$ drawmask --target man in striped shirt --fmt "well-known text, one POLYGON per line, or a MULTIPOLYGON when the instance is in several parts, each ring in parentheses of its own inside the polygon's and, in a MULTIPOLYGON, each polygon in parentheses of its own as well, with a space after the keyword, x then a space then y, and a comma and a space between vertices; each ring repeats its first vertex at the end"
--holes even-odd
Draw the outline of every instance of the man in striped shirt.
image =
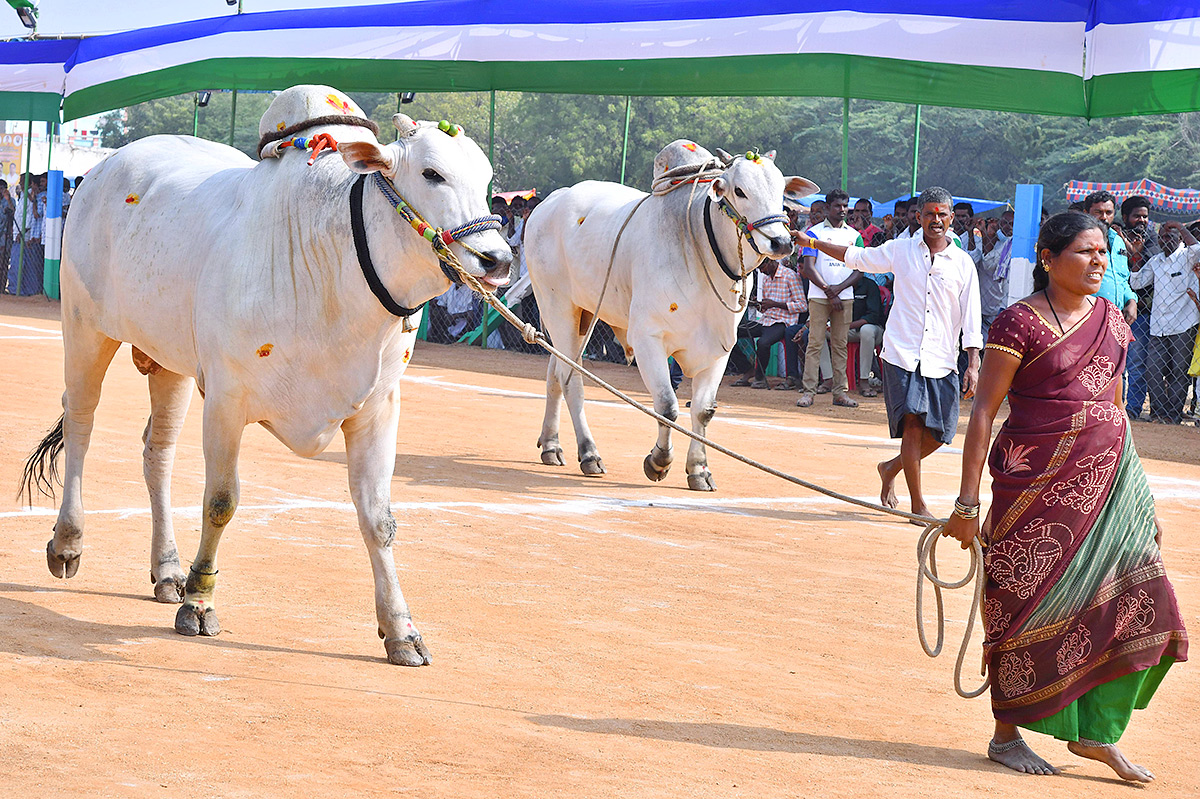
POLYGON ((756 350, 755 375, 750 387, 758 389, 769 388, 764 371, 769 360, 772 346, 783 341, 787 374, 784 385, 798 385, 798 345, 792 338, 800 329, 800 314, 807 315, 808 306, 798 275, 789 267, 780 265, 778 261, 768 259, 759 270, 760 276, 761 296, 756 305, 761 317, 763 327, 756 350))

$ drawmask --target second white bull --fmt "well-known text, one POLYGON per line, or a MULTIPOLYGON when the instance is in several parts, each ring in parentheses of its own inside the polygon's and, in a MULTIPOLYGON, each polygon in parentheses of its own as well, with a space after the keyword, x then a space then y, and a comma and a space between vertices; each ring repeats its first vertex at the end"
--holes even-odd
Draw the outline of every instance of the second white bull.
MULTIPOLYGON (((559 349, 580 354, 596 315, 612 328, 629 359, 634 359, 658 413, 674 421, 678 415, 678 404, 671 384, 667 359, 673 356, 692 383, 692 429, 702 435, 715 412, 717 392, 743 310, 744 275, 755 269, 763 258, 782 259, 794 250, 783 216, 784 194, 796 199, 817 191, 817 185, 801 177, 785 177, 774 164, 774 152, 716 159, 695 143, 681 140, 668 145, 655 159, 656 190, 653 195, 616 183, 588 181, 553 192, 530 217, 525 232, 525 256, 546 331, 559 349), (684 174, 689 166, 702 180, 690 184, 684 174)), ((564 392, 575 429, 582 472, 595 476, 605 471, 585 416, 582 379, 553 357, 548 368, 546 412, 538 444, 544 464, 564 464, 559 438, 560 403, 564 392)), ((659 424, 658 439, 643 463, 648 479, 664 479, 673 461, 669 427, 659 424)), ((689 488, 708 491, 715 488, 703 445, 691 442, 686 469, 689 488)))

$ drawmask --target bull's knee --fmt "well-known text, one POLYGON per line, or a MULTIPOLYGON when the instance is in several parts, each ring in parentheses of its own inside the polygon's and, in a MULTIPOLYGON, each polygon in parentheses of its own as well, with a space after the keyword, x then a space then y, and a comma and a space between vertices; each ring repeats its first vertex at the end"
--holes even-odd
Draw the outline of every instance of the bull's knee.
POLYGON ((676 422, 678 418, 678 405, 673 395, 670 399, 662 402, 657 410, 660 415, 672 422, 676 422))
POLYGON ((391 546, 394 540, 397 527, 396 522, 390 510, 386 510, 381 514, 376 516, 369 525, 368 534, 370 538, 369 542, 380 548, 387 548, 391 546))
POLYGON ((698 411, 697 416, 697 420, 701 426, 706 427, 711 421, 715 415, 717 407, 715 403, 714 404, 706 407, 698 411))
POLYGON ((232 518, 236 508, 236 501, 231 493, 226 491, 222 491, 215 494, 209 502, 207 509, 207 518, 211 525, 218 528, 224 528, 232 518))

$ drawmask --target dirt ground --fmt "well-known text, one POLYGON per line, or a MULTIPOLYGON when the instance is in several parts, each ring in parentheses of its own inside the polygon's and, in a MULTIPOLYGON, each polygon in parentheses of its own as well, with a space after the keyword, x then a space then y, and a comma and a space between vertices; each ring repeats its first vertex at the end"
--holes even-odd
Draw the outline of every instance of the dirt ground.
MULTIPOLYGON (((86 548, 78 576, 63 582, 48 574, 44 554, 55 510, 49 499, 28 511, 13 499, 23 459, 61 412, 62 354, 56 304, 3 297, 0 308, 0 615, 0 797, 318 796, 529 797, 913 797, 1011 795, 1036 790, 1042 797, 1129 796, 1104 766, 1069 755, 1063 744, 1032 735, 1036 749, 1065 770, 1061 777, 1027 777, 1003 770, 983 756, 991 725, 987 699, 958 699, 952 688, 953 652, 931 661, 920 650, 914 626, 915 543, 919 529, 809 493, 713 453, 718 493, 688 492, 681 457, 664 483, 648 483, 640 463, 652 444, 653 422, 588 387, 589 416, 609 473, 598 479, 540 464, 536 444, 543 406, 544 360, 510 353, 420 344, 407 377, 393 489, 401 583, 434 658, 431 667, 390 667, 375 632, 371 572, 350 503, 341 440, 314 460, 293 456, 262 428, 247 428, 241 459, 242 503, 222 542, 217 600, 224 632, 214 639, 187 639, 172 632, 175 607, 154 603, 148 578, 149 516, 139 454, 148 405, 145 385, 124 347, 109 370, 85 474, 86 548)), ((764 461, 853 495, 877 499, 876 462, 894 453, 878 398, 855 410, 830 407, 826 395, 808 412, 794 408, 794 394, 724 387, 711 435, 764 461)), ((1167 527, 1165 558, 1189 627, 1200 631, 1200 429, 1135 425, 1134 433, 1167 527)), ((1150 708, 1137 714, 1121 746, 1160 777, 1147 791, 1172 798, 1199 795, 1200 679, 1192 663, 1174 668, 1150 708)), ((196 552, 203 470, 198 396, 181 440, 174 484, 180 552, 196 552)), ((951 450, 928 458, 924 472, 935 510, 946 513, 958 489, 959 455, 951 450)), ((947 599, 950 638, 961 634, 969 600, 959 592, 947 599)), ((644 398, 635 370, 599 363, 602 374, 644 398)), ((942 569, 959 574, 967 560, 946 545, 942 569)))

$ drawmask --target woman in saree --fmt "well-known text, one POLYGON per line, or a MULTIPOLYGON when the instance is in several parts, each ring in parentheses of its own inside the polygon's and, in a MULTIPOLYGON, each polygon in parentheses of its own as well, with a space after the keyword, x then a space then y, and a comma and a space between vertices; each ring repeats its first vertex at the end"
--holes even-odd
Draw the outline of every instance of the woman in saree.
POLYGON ((1033 294, 999 314, 991 328, 964 448, 960 496, 943 534, 957 538, 966 547, 978 534, 985 548, 984 653, 990 676, 995 733, 988 747, 989 758, 1024 773, 1053 774, 1059 771, 1028 748, 1018 727, 1063 739, 1072 753, 1105 763, 1126 781, 1150 782, 1153 774, 1128 760, 1116 745, 1136 709, 1144 708, 1173 662, 1186 660, 1188 638, 1160 557, 1161 538, 1147 481, 1134 447, 1121 401, 1125 353, 1132 334, 1117 307, 1095 295, 1107 265, 1107 241, 1099 224, 1091 216, 1069 211, 1049 218, 1040 231, 1033 294), (993 479, 991 508, 980 530, 979 489, 985 456, 993 479), (996 413, 1007 394, 1011 411, 988 455, 988 443, 996 413))

